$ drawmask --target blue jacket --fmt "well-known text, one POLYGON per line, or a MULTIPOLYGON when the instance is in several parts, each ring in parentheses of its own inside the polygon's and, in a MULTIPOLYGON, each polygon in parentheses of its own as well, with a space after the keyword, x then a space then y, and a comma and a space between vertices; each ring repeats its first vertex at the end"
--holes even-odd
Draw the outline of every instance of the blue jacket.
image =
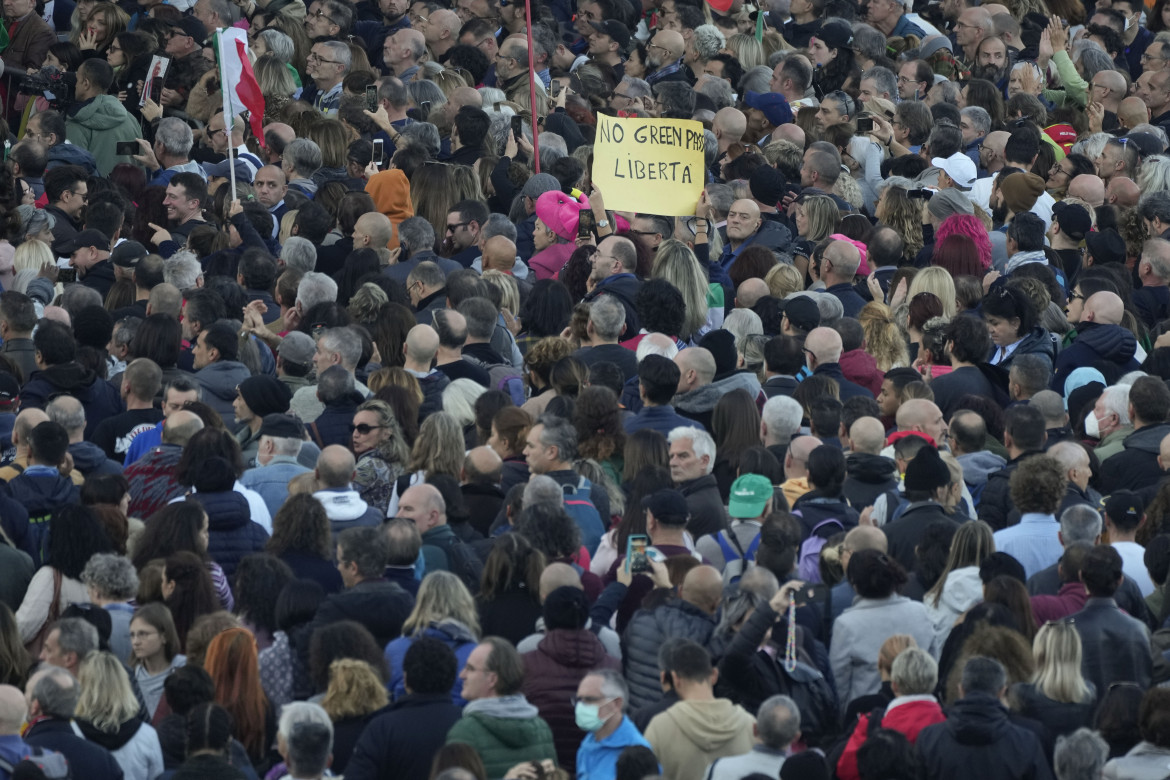
POLYGON ((841 283, 828 288, 823 292, 834 296, 840 300, 844 309, 844 317, 856 318, 860 311, 865 306, 866 302, 857 292, 852 283, 841 283))
POLYGON ((79 502, 79 489, 69 478, 60 475, 57 470, 44 467, 31 467, 7 483, 8 495, 27 510, 26 533, 22 535, 16 527, 17 534, 11 538, 23 550, 29 553, 38 568, 44 563, 43 553, 47 551, 48 543, 49 521, 54 511, 65 505, 79 502))
MULTIPOLYGON (((419 636, 434 638, 447 644, 455 654, 457 665, 457 672, 461 672, 477 643, 476 638, 466 626, 455 620, 444 620, 429 626, 419 634, 397 638, 387 645, 384 654, 390 669, 391 678, 388 687, 393 698, 397 701, 406 695, 403 672, 403 661, 407 651, 419 636)), ((462 696, 462 680, 457 676, 451 692, 452 702, 461 707, 468 703, 462 696)))
POLYGON ((28 379, 21 392, 21 408, 43 408, 52 397, 62 393, 74 396, 82 405, 86 414, 85 438, 89 439, 98 423, 123 411, 122 404, 117 391, 108 383, 75 361, 52 366, 36 372, 28 379))
POLYGON ((845 378, 839 363, 828 363, 818 365, 813 374, 817 376, 825 376, 838 382, 841 401, 857 396, 873 398, 874 394, 867 389, 845 378))
POLYGON ((275 516, 287 498, 289 480, 310 470, 298 462, 296 458, 285 456, 275 456, 268 464, 247 470, 239 479, 242 485, 255 491, 262 497, 271 515, 275 516))
POLYGON ((1068 376, 1078 367, 1092 367, 1101 371, 1107 383, 1112 384, 1124 374, 1139 369, 1141 364, 1135 359, 1137 343, 1133 333, 1122 326, 1082 322, 1077 325, 1077 338, 1071 345, 1060 352, 1055 363, 1055 372, 1051 387, 1058 393, 1062 392, 1068 376))
POLYGON ((161 443, 162 432, 165 421, 161 421, 153 428, 142 432, 133 439, 126 455, 123 466, 129 466, 161 443))
POLYGON ((220 565, 229 581, 234 575, 235 569, 243 558, 254 553, 262 552, 269 536, 262 526, 252 521, 247 499, 241 494, 233 491, 218 493, 193 493, 194 498, 203 506, 208 515, 210 538, 207 554, 220 565))
POLYGON ((30 728, 25 737, 28 744, 46 750, 56 751, 65 756, 75 777, 83 775, 90 780, 121 780, 124 776, 123 771, 109 750, 80 736, 74 732, 71 722, 66 719, 53 718, 38 722, 30 728))
MULTIPOLYGON (((18 736, 12 735, 0 736, 0 757, 9 763, 15 765, 31 754, 31 747, 18 736)), ((8 772, 0 769, 0 780, 7 780, 10 776, 8 772)))
POLYGON ((640 412, 625 421, 624 428, 627 434, 631 433, 644 428, 657 431, 666 436, 676 427, 687 427, 699 425, 694 421, 678 414, 670 404, 662 406, 643 406, 640 412))
POLYGON ((616 762, 622 751, 627 747, 640 745, 649 748, 649 744, 628 716, 623 716, 622 722, 616 730, 603 740, 597 741, 595 733, 589 733, 583 741, 577 753, 576 774, 578 780, 612 780, 616 774, 616 762))

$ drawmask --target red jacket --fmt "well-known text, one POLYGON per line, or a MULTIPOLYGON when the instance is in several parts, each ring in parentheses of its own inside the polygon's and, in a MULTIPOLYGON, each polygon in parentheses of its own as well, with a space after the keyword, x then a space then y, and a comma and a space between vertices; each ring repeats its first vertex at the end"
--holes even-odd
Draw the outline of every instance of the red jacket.
POLYGON ((576 694, 579 683, 589 671, 600 668, 621 669, 620 661, 609 656, 597 636, 589 630, 556 629, 548 632, 538 645, 537 649, 523 654, 525 673, 522 691, 530 704, 535 706, 552 731, 559 764, 563 767, 575 766, 577 751, 586 735, 576 724, 572 699, 576 694))
POLYGON ((880 394, 884 376, 883 372, 878 369, 874 358, 862 349, 856 349, 842 354, 839 360, 839 364, 846 379, 866 388, 876 396, 880 394))
MULTIPOLYGON (((914 745, 920 731, 928 726, 943 722, 945 718, 939 703, 932 697, 907 701, 899 704, 899 699, 895 699, 887 708, 881 720, 880 727, 897 731, 906 736, 910 743, 914 745)), ((841 780, 860 780, 857 765, 857 752, 868 738, 870 714, 860 716, 857 724, 845 747, 837 766, 837 777, 841 780)))
POLYGON ((1088 597, 1087 591, 1081 582, 1069 582, 1063 584, 1056 595, 1039 595, 1031 597, 1031 602, 1036 624, 1041 626, 1050 621, 1058 620, 1078 612, 1083 608, 1088 597))

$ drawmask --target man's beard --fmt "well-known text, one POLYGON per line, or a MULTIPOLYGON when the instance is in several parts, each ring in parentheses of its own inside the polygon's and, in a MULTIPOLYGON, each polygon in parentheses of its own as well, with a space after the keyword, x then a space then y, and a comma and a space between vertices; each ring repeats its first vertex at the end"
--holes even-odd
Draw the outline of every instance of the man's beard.
POLYGON ((998 226, 1003 224, 1005 222, 1008 209, 1005 204, 1002 203, 998 206, 993 206, 991 210, 993 220, 993 224, 998 226))
POLYGON ((972 78, 986 79, 994 84, 998 84, 1002 80, 1006 73, 1006 67, 998 67, 992 64, 976 66, 972 70, 972 78))

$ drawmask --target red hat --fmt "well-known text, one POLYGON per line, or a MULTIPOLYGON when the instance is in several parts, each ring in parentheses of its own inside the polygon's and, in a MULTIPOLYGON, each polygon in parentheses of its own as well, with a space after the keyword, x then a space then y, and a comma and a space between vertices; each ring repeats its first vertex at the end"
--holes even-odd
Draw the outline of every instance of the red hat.
POLYGON ((1053 142, 1063 150, 1066 155, 1070 153, 1073 145, 1077 140, 1077 134, 1074 128, 1068 124, 1054 124, 1044 129, 1044 131, 1053 142))

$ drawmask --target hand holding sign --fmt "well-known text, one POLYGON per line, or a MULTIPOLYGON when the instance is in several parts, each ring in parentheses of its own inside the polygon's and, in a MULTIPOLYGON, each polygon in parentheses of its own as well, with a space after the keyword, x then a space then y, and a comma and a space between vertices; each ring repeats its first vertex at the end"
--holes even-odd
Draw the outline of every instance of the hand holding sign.
POLYGON ((667 216, 692 216, 705 184, 705 141, 701 123, 691 120, 616 118, 599 115, 595 142, 592 181, 608 194, 606 207, 618 212, 650 212, 667 216))

